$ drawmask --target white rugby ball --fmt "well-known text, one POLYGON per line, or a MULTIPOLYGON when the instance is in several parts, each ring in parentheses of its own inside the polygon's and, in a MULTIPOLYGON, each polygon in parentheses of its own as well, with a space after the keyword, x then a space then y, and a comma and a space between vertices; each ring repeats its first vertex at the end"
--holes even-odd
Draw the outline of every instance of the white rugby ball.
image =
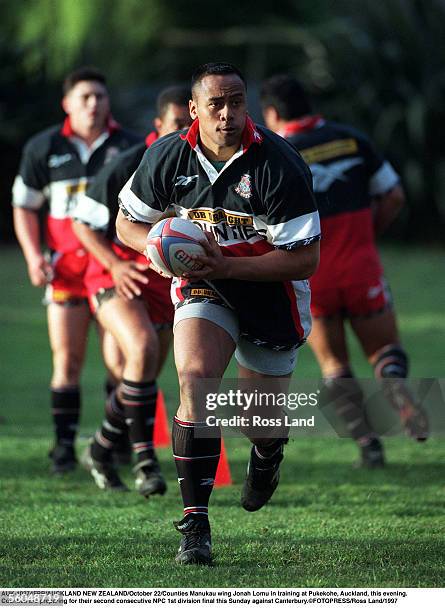
POLYGON ((166 276, 175 277, 181 276, 183 273, 201 269, 202 265, 195 262, 192 256, 205 254, 204 249, 199 242, 207 239, 204 233, 199 227, 189 220, 175 217, 171 217, 160 221, 151 228, 147 238, 146 255, 151 262, 166 276))

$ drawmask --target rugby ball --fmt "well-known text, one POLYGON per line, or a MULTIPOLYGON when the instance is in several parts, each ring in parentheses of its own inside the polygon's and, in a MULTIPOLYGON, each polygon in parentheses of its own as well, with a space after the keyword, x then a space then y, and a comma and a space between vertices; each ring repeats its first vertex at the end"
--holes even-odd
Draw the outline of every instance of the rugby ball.
POLYGON ((198 243, 207 239, 203 231, 190 220, 174 217, 164 219, 153 225, 147 237, 147 244, 145 252, 147 258, 164 276, 177 277, 184 273, 201 269, 202 265, 194 261, 192 256, 205 254, 204 248, 198 243))

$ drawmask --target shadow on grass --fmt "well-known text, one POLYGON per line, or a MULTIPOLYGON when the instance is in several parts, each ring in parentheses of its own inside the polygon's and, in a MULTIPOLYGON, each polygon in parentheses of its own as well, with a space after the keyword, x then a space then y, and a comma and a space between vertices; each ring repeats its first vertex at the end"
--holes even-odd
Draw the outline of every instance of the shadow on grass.
POLYGON ((268 534, 224 535, 214 539, 215 551, 215 568, 177 567, 173 560, 179 537, 173 530, 165 530, 165 535, 157 533, 130 535, 124 531, 118 536, 98 537, 93 533, 79 537, 51 536, 35 538, 5 538, 0 548, 0 557, 3 552, 8 560, 1 568, 3 587, 71 587, 212 586, 295 586, 299 584, 318 586, 376 586, 382 584, 396 586, 442 586, 445 574, 443 545, 437 538, 381 538, 366 541, 362 539, 327 537, 320 538, 300 536, 289 529, 284 539, 268 534))

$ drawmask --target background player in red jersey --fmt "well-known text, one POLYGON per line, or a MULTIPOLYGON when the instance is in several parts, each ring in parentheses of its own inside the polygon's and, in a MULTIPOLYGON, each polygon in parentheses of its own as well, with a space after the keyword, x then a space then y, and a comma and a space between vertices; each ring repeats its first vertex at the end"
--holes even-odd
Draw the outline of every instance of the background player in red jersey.
POLYGON ((67 117, 63 125, 52 127, 34 136, 25 146, 18 175, 13 187, 14 226, 27 263, 31 283, 38 287, 46 286, 46 301, 48 305, 48 328, 53 360, 53 372, 51 380, 51 399, 56 441, 52 455, 54 473, 60 473, 74 469, 76 461, 74 445, 79 418, 81 401, 79 379, 83 362, 90 319, 84 276, 88 261, 87 253, 71 228, 71 214, 79 195, 102 167, 121 151, 138 142, 139 138, 119 126, 111 117, 109 98, 104 75, 93 68, 80 68, 65 78, 62 105, 67 117), (46 242, 51 254, 48 260, 42 251, 40 240, 39 210, 48 202, 48 213, 45 220, 46 242))
POLYGON ((320 213, 322 234, 319 269, 311 278, 313 327, 308 340, 321 368, 330 396, 336 403, 338 412, 346 422, 350 434, 361 447, 363 464, 370 467, 382 466, 384 462, 381 442, 367 421, 363 405, 363 394, 352 372, 346 340, 344 323, 347 318, 377 378, 385 379, 384 390, 399 415, 408 435, 423 441, 428 435, 428 420, 403 381, 408 375, 408 357, 401 344, 391 298, 375 243, 375 235, 384 231, 397 215, 404 202, 404 195, 399 178, 390 164, 378 155, 366 137, 350 127, 325 120, 321 115, 313 114, 310 102, 301 84, 294 77, 278 75, 264 82, 261 91, 261 102, 266 125, 285 138, 297 148, 311 169, 320 213))
MULTIPOLYGON (((212 564, 208 507, 220 454, 220 432, 206 423, 206 407, 201 394, 203 379, 221 379, 233 354, 238 362, 240 377, 254 381, 270 376, 287 378, 293 370, 298 350, 310 328, 308 276, 312 274, 318 261, 319 219, 312 191, 309 170, 293 148, 268 130, 258 128, 248 116, 245 81, 238 69, 230 64, 214 63, 201 66, 193 74, 190 112, 194 121, 188 132, 170 135, 148 149, 137 171, 121 192, 121 208, 117 220, 118 235, 125 243, 143 253, 150 225, 158 220, 169 206, 173 205, 178 216, 198 221, 209 233, 209 243, 205 244, 206 256, 196 259, 205 267, 174 281, 172 293, 176 304, 174 328, 175 359, 180 385, 180 406, 174 421, 172 435, 173 449, 185 516, 174 525, 183 536, 176 562, 212 564)), ((280 464, 289 429, 281 423, 272 432, 273 438, 253 439, 248 472, 241 496, 242 506, 249 512, 257 511, 267 503, 278 485, 280 464)))
POLYGON ((121 385, 110 396, 106 406, 105 420, 83 457, 83 462, 100 488, 120 490, 125 488, 112 461, 112 454, 125 434, 127 419, 130 439, 136 456, 136 489, 145 496, 165 492, 166 488, 153 447, 153 433, 157 393, 156 379, 164 363, 172 336, 173 308, 170 296, 171 281, 150 270, 145 257, 122 244, 115 235, 115 225, 118 208, 118 193, 137 168, 147 147, 161 137, 190 125, 191 119, 188 108, 190 93, 187 88, 175 86, 162 91, 158 97, 157 106, 158 114, 154 121, 157 130, 149 134, 144 143, 138 144, 116 158, 101 171, 73 212, 74 231, 90 254, 90 259, 85 277, 90 303, 98 321, 115 339, 124 357, 121 385))

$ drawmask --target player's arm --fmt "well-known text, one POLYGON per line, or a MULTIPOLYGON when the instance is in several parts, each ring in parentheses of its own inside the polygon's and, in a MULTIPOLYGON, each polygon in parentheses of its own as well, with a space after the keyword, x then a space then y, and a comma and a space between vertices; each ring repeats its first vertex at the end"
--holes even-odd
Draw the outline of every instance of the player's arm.
MULTIPOLYGON (((145 254, 147 235, 151 228, 152 224, 131 221, 124 216, 123 212, 119 210, 116 220, 116 229, 117 235, 120 241, 127 246, 140 253, 145 254)), ((159 220, 176 216, 176 213, 173 207, 169 207, 159 218, 159 220)))
POLYGON ((380 196, 374 196, 372 203, 374 230, 376 235, 382 234, 391 224, 399 214, 405 202, 405 197, 403 188, 399 185, 397 185, 386 193, 380 196))
POLYGON ((40 241, 40 225, 38 215, 36 211, 18 207, 13 207, 13 219, 15 232, 19 243, 21 247, 27 264, 29 277, 33 285, 39 287, 44 286, 52 276, 52 269, 50 264, 45 258, 42 252, 40 241))
POLYGON ((201 279, 211 280, 220 278, 252 281, 279 281, 307 279, 315 272, 319 261, 319 241, 317 240, 308 245, 298 247, 293 250, 276 249, 263 255, 248 257, 225 257, 212 234, 207 233, 208 243, 202 243, 207 255, 195 257, 196 261, 204 266, 202 270, 185 274, 184 277, 196 280, 201 279))
POLYGON ((376 151, 372 145, 366 138, 360 139, 362 153, 365 160, 366 167, 369 169, 369 192, 372 207, 374 231, 376 235, 383 233, 395 219, 399 213, 405 202, 405 197, 403 189, 400 182, 400 177, 392 166, 390 162, 382 158, 376 151))
POLYGON ((123 244, 142 254, 144 254, 147 242, 147 236, 152 224, 130 221, 125 215, 123 211, 119 210, 116 220, 116 232, 119 239, 123 244))
POLYGON ((44 256, 41 246, 39 211, 42 207, 46 199, 45 190, 49 182, 48 169, 46 158, 46 143, 39 138, 28 142, 24 149, 19 170, 14 182, 12 190, 13 221, 16 235, 23 252, 28 268, 28 273, 32 284, 39 287, 45 285, 52 276, 52 270, 51 266, 44 256))
POLYGON ((143 255, 146 248, 147 236, 153 224, 160 220, 166 213, 169 217, 171 199, 165 190, 165 177, 161 178, 155 187, 151 169, 150 158, 154 156, 154 151, 148 148, 137 170, 124 186, 119 194, 119 211, 116 218, 116 233, 120 241, 143 255))
POLYGON ((127 299, 131 299, 142 294, 137 282, 147 284, 148 280, 143 273, 148 269, 148 265, 132 261, 125 261, 119 258, 112 249, 109 242, 102 232, 94 230, 85 223, 78 220, 73 220, 72 226, 75 233, 85 247, 110 273, 113 278, 118 295, 127 299))

